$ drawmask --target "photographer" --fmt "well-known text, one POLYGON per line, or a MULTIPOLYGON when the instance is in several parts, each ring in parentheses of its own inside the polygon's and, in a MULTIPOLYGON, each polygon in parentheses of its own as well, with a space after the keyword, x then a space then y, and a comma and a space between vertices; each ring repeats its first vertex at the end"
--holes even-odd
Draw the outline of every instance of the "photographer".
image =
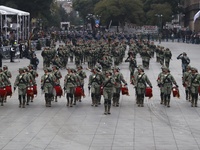
POLYGON ((187 70, 186 69, 190 62, 190 60, 186 53, 184 52, 180 54, 177 58, 177 59, 181 59, 182 61, 182 71, 183 73, 187 70))

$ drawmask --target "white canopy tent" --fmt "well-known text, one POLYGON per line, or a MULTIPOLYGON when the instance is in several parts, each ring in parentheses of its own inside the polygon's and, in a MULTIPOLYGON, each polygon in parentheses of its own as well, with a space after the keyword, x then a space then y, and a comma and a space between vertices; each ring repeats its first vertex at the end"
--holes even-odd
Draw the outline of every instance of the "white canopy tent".
POLYGON ((20 39, 25 40, 29 38, 30 24, 30 13, 23 11, 8 7, 4 6, 1 5, 0 8, 1 25, 1 33, 3 30, 3 28, 5 28, 6 36, 7 34, 7 28, 8 30, 7 21, 7 17, 10 16, 16 15, 16 21, 17 19, 16 23, 17 27, 16 28, 16 40, 18 41, 20 39))

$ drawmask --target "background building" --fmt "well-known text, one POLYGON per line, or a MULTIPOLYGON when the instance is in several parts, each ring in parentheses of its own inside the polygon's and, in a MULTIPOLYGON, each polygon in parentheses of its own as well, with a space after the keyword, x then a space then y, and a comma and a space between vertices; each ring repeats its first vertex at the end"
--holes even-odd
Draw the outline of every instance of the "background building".
POLYGON ((200 0, 184 0, 184 7, 185 15, 184 17, 185 27, 189 27, 189 29, 196 32, 200 32, 200 18, 196 18, 198 19, 195 21, 195 24, 193 20, 194 20, 194 16, 200 9, 200 0))

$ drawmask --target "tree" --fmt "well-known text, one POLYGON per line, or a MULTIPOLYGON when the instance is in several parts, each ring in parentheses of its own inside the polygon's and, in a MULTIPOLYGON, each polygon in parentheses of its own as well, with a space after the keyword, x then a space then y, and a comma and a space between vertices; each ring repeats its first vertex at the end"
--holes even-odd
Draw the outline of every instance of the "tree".
POLYGON ((167 3, 163 3, 165 4, 152 4, 151 6, 151 10, 148 11, 146 15, 147 15, 147 19, 146 23, 149 24, 154 25, 158 25, 159 23, 157 22, 161 19, 162 19, 162 24, 164 24, 168 21, 171 21, 172 12, 171 5, 167 3), (158 18, 158 17, 162 17, 162 18, 158 18), (161 15, 163 16, 160 16, 161 15))
POLYGON ((116 22, 123 28, 125 24, 125 22, 131 22, 136 24, 140 24, 142 23, 142 19, 144 14, 142 4, 140 0, 112 0, 106 1, 108 0, 103 0, 101 1, 95 5, 95 9, 94 10, 95 14, 97 14, 101 16, 101 23, 102 23, 108 26, 108 25, 111 19, 114 22, 116 22))

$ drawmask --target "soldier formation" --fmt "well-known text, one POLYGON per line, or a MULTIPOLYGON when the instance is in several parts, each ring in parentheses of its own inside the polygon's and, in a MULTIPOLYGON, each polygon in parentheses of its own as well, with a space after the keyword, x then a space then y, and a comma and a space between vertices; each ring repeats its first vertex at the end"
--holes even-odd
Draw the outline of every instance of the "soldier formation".
MULTIPOLYGON (((98 107, 101 103, 102 96, 104 100, 105 115, 111 114, 111 106, 116 107, 120 107, 120 99, 121 91, 123 94, 122 88, 128 90, 127 86, 128 82, 124 79, 123 75, 120 71, 119 65, 124 61, 129 63, 130 77, 130 83, 134 86, 135 90, 136 104, 137 102, 138 107, 144 107, 144 96, 149 97, 153 96, 147 94, 147 88, 152 90, 153 86, 147 75, 145 73, 145 69, 150 69, 150 62, 156 53, 156 60, 161 66, 162 72, 158 74, 157 84, 160 89, 160 96, 161 100, 160 104, 164 104, 165 106, 170 107, 170 100, 173 87, 178 91, 178 85, 170 71, 170 61, 172 57, 172 54, 170 50, 161 46, 156 46, 153 42, 132 40, 127 44, 126 41, 112 40, 91 40, 85 41, 78 39, 75 45, 71 42, 67 41, 56 49, 53 41, 50 47, 45 47, 42 52, 44 73, 41 77, 40 86, 44 94, 45 103, 46 107, 51 107, 51 102, 55 100, 56 103, 58 96, 66 95, 67 102, 66 107, 72 107, 83 100, 81 99, 85 97, 84 83, 87 78, 86 73, 83 69, 82 64, 88 64, 88 69, 91 73, 88 78, 88 88, 91 99, 91 106, 98 107), (60 69, 67 69, 67 73, 64 77, 64 85, 61 85, 62 74, 61 74, 60 69), (142 64, 138 66, 136 59, 136 55, 139 55, 142 60, 142 64), (68 68, 68 61, 75 63, 76 68, 68 68), (125 53, 128 45, 129 49, 127 58, 125 58, 125 53)), ((35 78, 39 76, 34 66, 30 65, 28 67, 20 68, 14 84, 14 91, 18 86, 18 91, 19 107, 24 108, 31 101, 32 103, 35 94, 37 94, 37 84, 35 78)), ((183 83, 186 93, 186 100, 191 101, 191 107, 197 107, 198 93, 198 88, 200 84, 200 76, 197 69, 192 67, 188 66, 189 62, 187 60, 187 65, 184 64, 183 74, 183 83)), ((2 69, 0 69, 0 80, 5 82, 0 85, 2 89, 7 86, 11 86, 9 79, 11 75, 8 71, 7 65, 2 69)), ((181 59, 183 63, 185 63, 184 59, 189 60, 185 52, 177 57, 177 59, 181 59)), ((2 106, 5 100, 5 95, 1 97, 2 106)), ((127 90, 126 93, 128 95, 127 90)))

